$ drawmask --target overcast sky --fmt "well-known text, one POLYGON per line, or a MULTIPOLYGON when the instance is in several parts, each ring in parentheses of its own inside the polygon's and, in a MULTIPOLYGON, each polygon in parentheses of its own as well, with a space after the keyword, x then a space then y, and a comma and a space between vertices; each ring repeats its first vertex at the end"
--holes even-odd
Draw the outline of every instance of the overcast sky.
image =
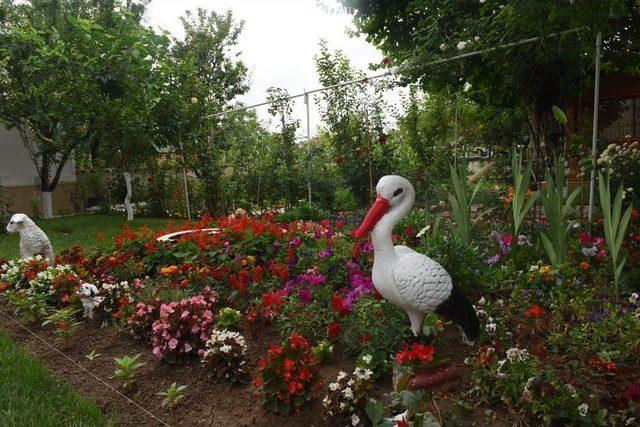
MULTIPOLYGON (((346 33, 346 29, 351 26, 351 16, 341 12, 331 12, 318 5, 316 0, 153 0, 149 8, 149 23, 168 31, 179 37, 183 36, 179 18, 187 10, 194 10, 198 7, 221 12, 231 9, 235 18, 246 22, 240 38, 239 46, 244 61, 250 70, 251 91, 240 99, 249 105, 265 100, 267 87, 275 86, 286 88, 292 95, 320 86, 316 76, 313 57, 318 51, 318 43, 321 38, 328 40, 331 49, 342 49, 356 67, 365 69, 369 63, 380 62, 382 54, 363 39, 350 38, 346 33)), ((300 98, 296 103, 296 112, 299 119, 304 120, 304 105, 300 98)), ((317 127, 318 113, 314 107, 312 114, 312 128, 317 127)), ((267 118, 266 108, 258 109, 260 118, 267 118)), ((335 6, 334 0, 322 0, 324 5, 335 6)))

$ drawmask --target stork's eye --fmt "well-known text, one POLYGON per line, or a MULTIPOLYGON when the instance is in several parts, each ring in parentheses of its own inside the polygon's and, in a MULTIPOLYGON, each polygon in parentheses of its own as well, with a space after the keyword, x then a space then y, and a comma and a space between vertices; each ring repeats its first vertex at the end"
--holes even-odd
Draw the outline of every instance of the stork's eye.
POLYGON ((393 197, 395 197, 403 193, 403 189, 401 188, 398 189, 393 193, 393 197))

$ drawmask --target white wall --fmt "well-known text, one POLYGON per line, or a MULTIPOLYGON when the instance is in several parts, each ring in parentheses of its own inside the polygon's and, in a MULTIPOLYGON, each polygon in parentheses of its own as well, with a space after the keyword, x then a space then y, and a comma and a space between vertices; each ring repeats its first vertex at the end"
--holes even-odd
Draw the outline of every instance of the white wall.
MULTIPOLYGON (((38 173, 23 144, 19 133, 16 129, 9 130, 2 124, 0 124, 0 184, 6 188, 17 187, 34 186, 39 185, 38 173)), ((60 183, 72 183, 76 181, 75 166, 73 160, 69 160, 65 166, 60 179, 60 183)), ((56 171, 51 171, 52 176, 56 171)))

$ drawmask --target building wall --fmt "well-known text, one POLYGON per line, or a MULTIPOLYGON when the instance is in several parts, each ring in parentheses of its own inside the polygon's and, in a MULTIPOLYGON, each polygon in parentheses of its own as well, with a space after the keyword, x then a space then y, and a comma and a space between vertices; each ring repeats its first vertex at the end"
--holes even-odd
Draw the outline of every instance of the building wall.
MULTIPOLYGON (((33 216, 34 207, 39 210, 41 205, 38 173, 28 154, 27 150, 24 146, 19 133, 15 129, 9 130, 0 123, 0 186, 4 187, 4 191, 8 198, 10 204, 8 210, 14 212, 24 212, 33 216)), ((57 189, 53 192, 53 206, 54 214, 71 213, 73 209, 71 194, 75 186, 76 178, 75 164, 70 160, 64 167, 57 189)))

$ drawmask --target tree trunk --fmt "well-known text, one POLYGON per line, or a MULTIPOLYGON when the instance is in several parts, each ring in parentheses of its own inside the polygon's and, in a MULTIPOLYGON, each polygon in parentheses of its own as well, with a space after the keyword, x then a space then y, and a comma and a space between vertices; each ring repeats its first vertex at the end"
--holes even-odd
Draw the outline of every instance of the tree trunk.
POLYGON ((127 214, 127 221, 133 221, 134 217, 133 209, 131 205, 132 188, 131 179, 131 174, 128 172, 122 172, 125 180, 126 190, 126 194, 124 202, 125 209, 127 214))
POLYGON ((49 219, 53 217, 52 202, 52 192, 50 191, 43 191, 42 190, 41 195, 43 206, 43 218, 45 219, 49 219))

